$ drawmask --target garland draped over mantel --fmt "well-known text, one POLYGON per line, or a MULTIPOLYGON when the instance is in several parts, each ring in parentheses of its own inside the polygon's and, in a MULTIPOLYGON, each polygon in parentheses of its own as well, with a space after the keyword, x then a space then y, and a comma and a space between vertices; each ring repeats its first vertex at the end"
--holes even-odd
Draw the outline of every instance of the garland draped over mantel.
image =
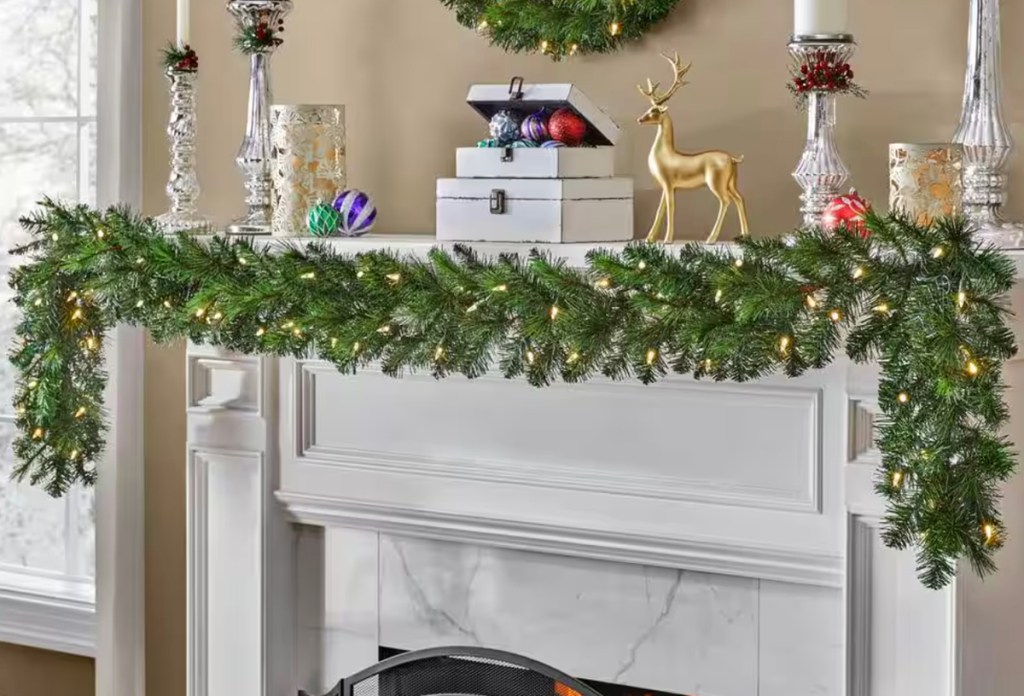
POLYGON ((432 250, 424 261, 382 252, 343 255, 325 244, 291 245, 273 252, 247 239, 164 238, 151 221, 119 208, 103 212, 46 201, 40 211, 22 221, 35 240, 15 252, 31 258, 11 274, 22 317, 11 356, 21 375, 16 397, 18 475, 58 496, 76 481, 91 485, 104 442, 102 345, 106 334, 118 321, 146 327, 158 342, 184 338, 245 353, 303 357, 313 353, 345 373, 378 361, 389 376, 413 370, 478 377, 496 364, 507 378, 523 377, 535 386, 584 380, 594 375, 652 383, 672 371, 701 379, 746 381, 780 370, 791 377, 828 364, 842 345, 855 362, 876 359, 881 363, 878 492, 888 503, 883 540, 895 548, 916 547, 921 580, 931 588, 947 585, 964 557, 982 574, 994 570, 993 552, 1004 543, 997 488, 1015 470, 1015 456, 999 432, 1008 416, 1000 367, 1017 350, 1006 320, 1005 296, 1014 284, 1014 263, 996 250, 976 245, 966 222, 951 219, 923 228, 898 217, 869 217, 870 236, 803 230, 788 239, 744 239, 735 254, 695 244, 676 248, 640 243, 619 252, 594 251, 583 270, 540 254, 482 259, 468 249, 432 250))

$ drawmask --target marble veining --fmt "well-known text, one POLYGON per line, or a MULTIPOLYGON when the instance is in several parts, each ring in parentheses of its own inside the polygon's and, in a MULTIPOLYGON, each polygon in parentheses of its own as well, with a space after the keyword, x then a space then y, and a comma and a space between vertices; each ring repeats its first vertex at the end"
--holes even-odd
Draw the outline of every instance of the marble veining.
POLYGON ((408 649, 457 644, 486 645, 525 654, 550 663, 577 676, 699 696, 752 696, 757 690, 757 580, 753 580, 446 543, 382 536, 380 555, 380 641, 387 646, 408 649))

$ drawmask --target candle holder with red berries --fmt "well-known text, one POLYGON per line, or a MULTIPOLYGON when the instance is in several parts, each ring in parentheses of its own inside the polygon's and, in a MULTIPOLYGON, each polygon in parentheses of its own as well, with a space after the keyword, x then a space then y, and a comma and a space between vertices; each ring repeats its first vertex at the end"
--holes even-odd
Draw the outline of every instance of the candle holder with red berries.
POLYGON ((849 177, 849 171, 840 156, 835 139, 836 115, 836 96, 841 93, 864 97, 867 93, 853 81, 853 72, 848 63, 856 47, 852 36, 847 34, 794 36, 789 43, 789 51, 793 59, 792 76, 788 89, 796 96, 798 107, 806 109, 808 116, 808 130, 805 148, 793 177, 803 190, 801 211, 804 226, 819 226, 826 207, 840 193, 849 177))
POLYGON ((247 213, 228 227, 228 234, 253 235, 265 235, 271 232, 271 159, 270 114, 271 91, 269 70, 270 56, 282 44, 283 19, 293 8, 292 0, 229 0, 226 6, 237 22, 236 48, 250 58, 250 86, 246 130, 236 161, 245 178, 247 213))
POLYGON ((196 96, 199 62, 196 52, 188 45, 168 44, 163 53, 163 63, 170 87, 170 117, 167 131, 170 143, 170 170, 166 190, 169 201, 169 209, 155 220, 166 234, 182 232, 205 234, 211 230, 211 222, 197 211, 200 189, 196 168, 196 96))

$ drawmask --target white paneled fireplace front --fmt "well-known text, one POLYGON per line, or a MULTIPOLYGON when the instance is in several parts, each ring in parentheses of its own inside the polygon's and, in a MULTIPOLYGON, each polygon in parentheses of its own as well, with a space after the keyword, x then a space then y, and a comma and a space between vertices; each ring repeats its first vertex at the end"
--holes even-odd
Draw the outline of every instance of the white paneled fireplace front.
POLYGON ((693 696, 741 696, 951 694, 952 594, 927 592, 914 579, 913 560, 882 548, 875 533, 880 512, 870 494, 872 375, 842 364, 798 380, 769 379, 755 384, 701 384, 680 376, 653 387, 604 382, 539 390, 497 378, 435 380, 415 375, 396 381, 374 372, 343 376, 324 363, 238 356, 195 345, 189 351, 189 696, 240 692, 276 696, 325 692, 342 678, 377 661, 381 647, 405 650, 444 645, 477 645, 525 654, 581 678, 693 696), (910 623, 895 619, 889 601, 918 618, 910 623))
MULTIPOLYGON (((1005 600, 1018 591, 1024 554, 1010 548, 1002 553, 1000 574, 983 586, 967 574, 943 592, 926 591, 916 579, 913 554, 885 550, 877 532, 884 512, 872 489, 877 373, 842 361, 799 379, 767 379, 753 384, 709 384, 674 376, 652 387, 603 381, 538 389, 498 378, 436 380, 416 374, 396 381, 371 370, 346 376, 321 362, 241 356, 192 345, 188 355, 189 499, 189 696, 237 693, 277 696, 324 693, 341 679, 376 662, 382 649, 406 650, 445 645, 484 646, 526 655, 580 678, 690 696, 1008 696, 1018 693, 1022 664, 1013 653, 1011 635, 1019 625, 1005 600)), ((1010 390, 1011 437, 1024 438, 1024 402, 1010 390)), ((1024 528, 1020 495, 1006 495, 1005 508, 1010 529, 1024 528)), ((387 246, 422 255, 432 241, 390 242, 387 246)), ((1011 361, 1005 372, 1011 386, 1024 384, 1020 361, 1011 361)), ((570 263, 587 250, 569 244, 570 263)), ((384 243, 359 240, 368 250, 384 243)))

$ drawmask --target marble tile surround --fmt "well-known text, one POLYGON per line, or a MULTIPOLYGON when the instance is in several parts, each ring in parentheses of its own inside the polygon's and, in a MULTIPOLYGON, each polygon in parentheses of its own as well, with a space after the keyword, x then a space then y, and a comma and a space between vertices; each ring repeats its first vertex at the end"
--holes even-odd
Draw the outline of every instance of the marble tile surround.
POLYGON ((441 645, 482 645, 524 654, 548 663, 576 676, 695 696, 841 696, 843 671, 842 598, 839 590, 677 570, 646 567, 359 532, 327 529, 325 547, 322 668, 331 673, 318 675, 324 687, 374 660, 376 645, 410 650, 441 645))

